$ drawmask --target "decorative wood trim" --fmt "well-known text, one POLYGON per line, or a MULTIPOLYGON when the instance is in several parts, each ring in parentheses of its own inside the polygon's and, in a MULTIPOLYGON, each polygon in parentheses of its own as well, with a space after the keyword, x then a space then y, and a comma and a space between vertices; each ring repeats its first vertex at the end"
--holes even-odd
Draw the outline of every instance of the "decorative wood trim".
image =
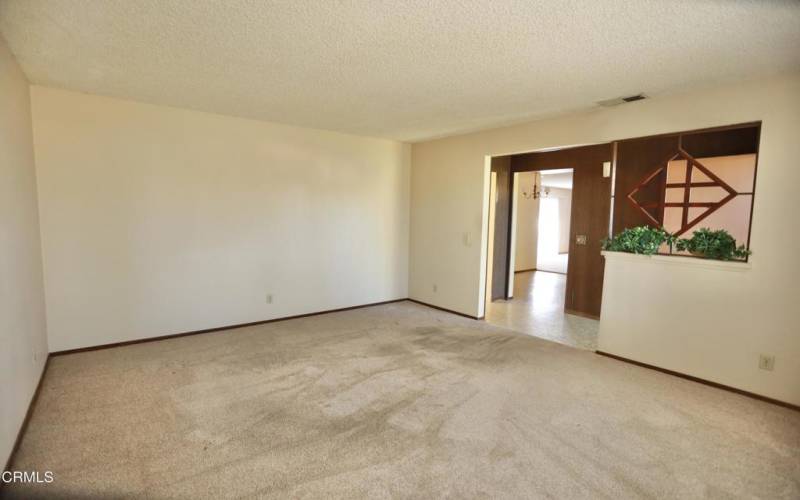
POLYGON ((339 312, 405 301, 410 299, 404 298, 347 307, 308 313, 253 322, 225 326, 193 331, 146 338, 74 349, 58 351, 50 353, 50 356, 58 356, 90 351, 120 347, 148 342, 152 342, 188 336, 259 325, 332 313, 339 312))
POLYGON ((537 270, 536 268, 528 268, 530 269, 515 270, 514 272, 515 274, 519 273, 530 272, 538 271, 537 270))
POLYGON ((716 388, 724 390, 783 407, 800 412, 800 406, 733 387, 667 369, 601 351, 597 350, 596 354, 638 366, 654 370, 671 375, 716 388))
POLYGON ((662 223, 654 218, 646 209, 645 205, 640 204, 635 198, 635 194, 639 191, 653 179, 661 173, 665 168, 665 166, 677 155, 672 155, 664 162, 664 166, 660 166, 649 174, 634 187, 626 196, 630 203, 642 213, 656 226, 660 227, 662 223))
POLYGON ((682 148, 679 148, 680 155, 687 159, 686 179, 684 190, 683 221, 681 229, 675 233, 675 237, 683 234, 726 204, 738 195, 734 189, 682 148), (696 168, 708 177, 721 188, 728 192, 728 196, 710 205, 689 202, 691 189, 692 168, 696 168), (709 209, 689 222, 688 217, 689 208, 695 206, 700 207, 708 205, 709 209))
MULTIPOLYGON (((713 182, 691 182, 689 187, 717 187, 718 185, 713 182)), ((684 183, 668 183, 664 186, 667 188, 685 188, 686 184, 684 183)), ((739 194, 745 194, 744 192, 739 194)))
MULTIPOLYGON (((631 154, 642 154, 641 149, 649 147, 643 144, 635 145, 641 141, 663 140, 660 146, 652 146, 653 150, 663 151, 649 156, 659 156, 671 148, 661 147, 667 145, 663 141, 677 142, 677 150, 692 151, 691 155, 701 158, 732 155, 755 154, 755 163, 753 173, 752 189, 746 191, 738 192, 737 196, 751 196, 746 248, 750 249, 755 198, 755 188, 757 181, 762 121, 753 121, 729 125, 627 138, 615 141, 618 147, 631 146, 631 154), (700 138, 709 133, 708 142, 700 138)), ((663 213, 645 214, 646 210, 618 196, 612 214, 616 213, 609 233, 619 231, 624 227, 646 224, 660 227, 663 220, 663 213), (661 220, 654 222, 653 218, 661 220)), ((633 167, 638 173, 636 179, 623 176, 625 187, 634 186, 643 173, 648 173, 647 166, 634 162, 633 167)), ((711 207, 696 220, 688 222, 690 227, 682 229, 684 233, 689 230, 715 211, 717 207, 711 207)), ((671 182, 660 186, 663 190, 684 188, 685 182, 671 182)), ((713 187, 712 182, 694 182, 688 187, 713 187)), ((615 179, 615 184, 621 183, 618 175, 615 179)), ((720 200, 726 203, 733 198, 720 200)), ((649 206, 645 208, 652 209, 657 207, 649 206)), ((657 162, 659 158, 650 158, 657 162)), ((750 261, 748 256, 744 261, 750 261)))
POLYGON ((657 207, 657 212, 658 220, 662 221, 662 226, 665 217, 666 201, 666 182, 668 177, 669 171, 669 164, 665 163, 663 172, 664 174, 663 182, 660 183, 657 207))
MULTIPOLYGON (((750 216, 748 226, 748 232, 746 248, 750 249, 752 229, 753 215, 755 199, 755 191, 756 187, 760 154, 761 124, 762 123, 758 121, 756 142, 757 146, 755 156, 755 161, 753 173, 753 181, 751 193, 750 216)), ((749 262, 749 254, 746 258, 749 262)))
MULTIPOLYGON (((672 207, 695 208, 706 208, 717 207, 719 204, 719 202, 685 202, 681 203, 676 202, 672 203, 668 203, 662 204, 666 207, 672 207)), ((687 220, 688 218, 688 211, 684 210, 687 220)))
POLYGON ((687 202, 689 203, 681 202, 670 202, 666 203, 651 203, 641 204, 638 206, 645 208, 673 207, 675 208, 686 207, 715 207, 720 203, 718 202, 687 202))
MULTIPOLYGON (((736 191, 722 179, 712 171, 697 160, 682 148, 679 152, 691 163, 693 167, 697 168, 721 187, 731 193, 735 193, 736 191)), ((691 176, 689 176, 689 182, 686 183, 691 185, 691 176)))
MULTIPOLYGON (((5 466, 4 471, 10 471, 13 464, 15 456, 21 444, 22 439, 27 429, 30 420, 37 403, 43 382, 50 362, 50 355, 48 355, 42 370, 40 377, 33 395, 31 399, 25 416, 21 425, 5 466)), ((3 485, 0 482, 0 487, 3 485)))
POLYGON ((409 298, 408 301, 421 305, 435 309, 453 314, 467 318, 475 320, 483 320, 485 316, 474 316, 449 309, 438 306, 424 302, 414 299, 409 298))
POLYGON ((673 137, 685 135, 693 135, 712 132, 722 132, 724 131, 758 127, 760 129, 762 121, 754 121, 752 122, 748 122, 723 126, 711 127, 690 130, 678 132, 672 132, 642 136, 631 137, 623 139, 618 139, 617 142, 633 141, 642 139, 646 139, 662 137, 673 137))
MULTIPOLYGON (((687 158, 685 172, 684 192, 681 228, 679 232, 684 232, 684 228, 688 227, 688 219, 690 203, 691 187, 691 183, 694 163, 687 158)), ((683 151, 679 145, 679 149, 682 153, 683 151)), ((668 165, 664 168, 668 168, 668 165)))
POLYGON ((682 208, 681 217, 681 228, 673 236, 679 236, 685 233, 740 194, 718 176, 697 160, 682 147, 681 142, 684 133, 678 133, 678 150, 650 174, 640 181, 627 195, 629 202, 657 227, 662 227, 665 208, 682 208), (691 202, 691 187, 720 187, 729 194, 716 202, 691 202), (658 202, 652 203, 641 203, 635 199, 636 193, 663 172, 665 181, 659 186, 660 193, 658 202), (669 163, 677 159, 686 160, 685 179, 683 183, 667 183, 669 163), (675 189, 683 188, 683 202, 665 202, 665 192, 667 188, 675 189), (693 171, 695 168, 711 179, 711 182, 692 182, 693 171), (689 208, 709 208, 706 211, 689 221, 689 208), (656 219, 647 209, 656 207, 659 219, 656 219))

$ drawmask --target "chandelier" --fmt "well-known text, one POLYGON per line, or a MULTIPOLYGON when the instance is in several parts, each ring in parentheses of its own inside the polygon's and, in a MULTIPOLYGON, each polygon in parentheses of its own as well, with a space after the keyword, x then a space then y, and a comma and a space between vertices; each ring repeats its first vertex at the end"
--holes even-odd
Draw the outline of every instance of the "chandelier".
POLYGON ((549 196, 550 192, 550 188, 547 186, 541 186, 536 183, 535 182, 531 190, 523 188, 522 192, 522 196, 527 199, 536 199, 545 198, 549 196))

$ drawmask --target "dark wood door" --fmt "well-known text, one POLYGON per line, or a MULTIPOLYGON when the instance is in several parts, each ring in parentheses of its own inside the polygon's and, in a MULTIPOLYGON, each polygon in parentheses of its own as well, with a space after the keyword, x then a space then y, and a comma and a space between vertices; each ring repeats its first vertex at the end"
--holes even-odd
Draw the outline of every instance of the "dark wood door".
POLYGON ((611 198, 611 179, 603 176, 603 163, 612 160, 612 144, 603 144, 545 152, 511 156, 511 172, 534 171, 569 168, 573 169, 573 183, 569 254, 566 286, 565 311, 599 318, 602 296, 604 262, 601 253, 601 241, 608 235, 611 198), (578 243, 578 236, 586 243, 578 243))
POLYGON ((492 214, 495 223, 493 247, 492 282, 492 288, 489 293, 492 300, 504 299, 508 297, 507 293, 509 260, 508 259, 508 251, 510 240, 510 216, 511 210, 510 187, 512 183, 512 177, 510 171, 510 156, 492 158, 491 171, 497 174, 496 183, 496 203, 492 214))

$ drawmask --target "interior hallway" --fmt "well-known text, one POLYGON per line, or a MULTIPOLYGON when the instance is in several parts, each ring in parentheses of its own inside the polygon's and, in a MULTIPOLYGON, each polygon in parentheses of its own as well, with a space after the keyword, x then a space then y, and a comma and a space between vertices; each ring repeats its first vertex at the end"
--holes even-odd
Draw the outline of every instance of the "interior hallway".
POLYGON ((498 300, 487 304, 485 318, 489 323, 570 346, 594 351, 597 347, 597 340, 599 321, 564 313, 564 303, 566 280, 566 275, 551 272, 534 271, 516 273, 514 280, 514 297, 510 300, 498 300))

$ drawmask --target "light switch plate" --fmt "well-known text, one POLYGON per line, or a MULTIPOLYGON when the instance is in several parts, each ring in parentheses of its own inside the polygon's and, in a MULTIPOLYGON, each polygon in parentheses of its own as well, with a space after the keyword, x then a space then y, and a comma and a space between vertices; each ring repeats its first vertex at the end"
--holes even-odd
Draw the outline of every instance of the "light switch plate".
POLYGON ((759 368, 763 370, 773 371, 775 367, 775 356, 762 354, 759 358, 759 368))

